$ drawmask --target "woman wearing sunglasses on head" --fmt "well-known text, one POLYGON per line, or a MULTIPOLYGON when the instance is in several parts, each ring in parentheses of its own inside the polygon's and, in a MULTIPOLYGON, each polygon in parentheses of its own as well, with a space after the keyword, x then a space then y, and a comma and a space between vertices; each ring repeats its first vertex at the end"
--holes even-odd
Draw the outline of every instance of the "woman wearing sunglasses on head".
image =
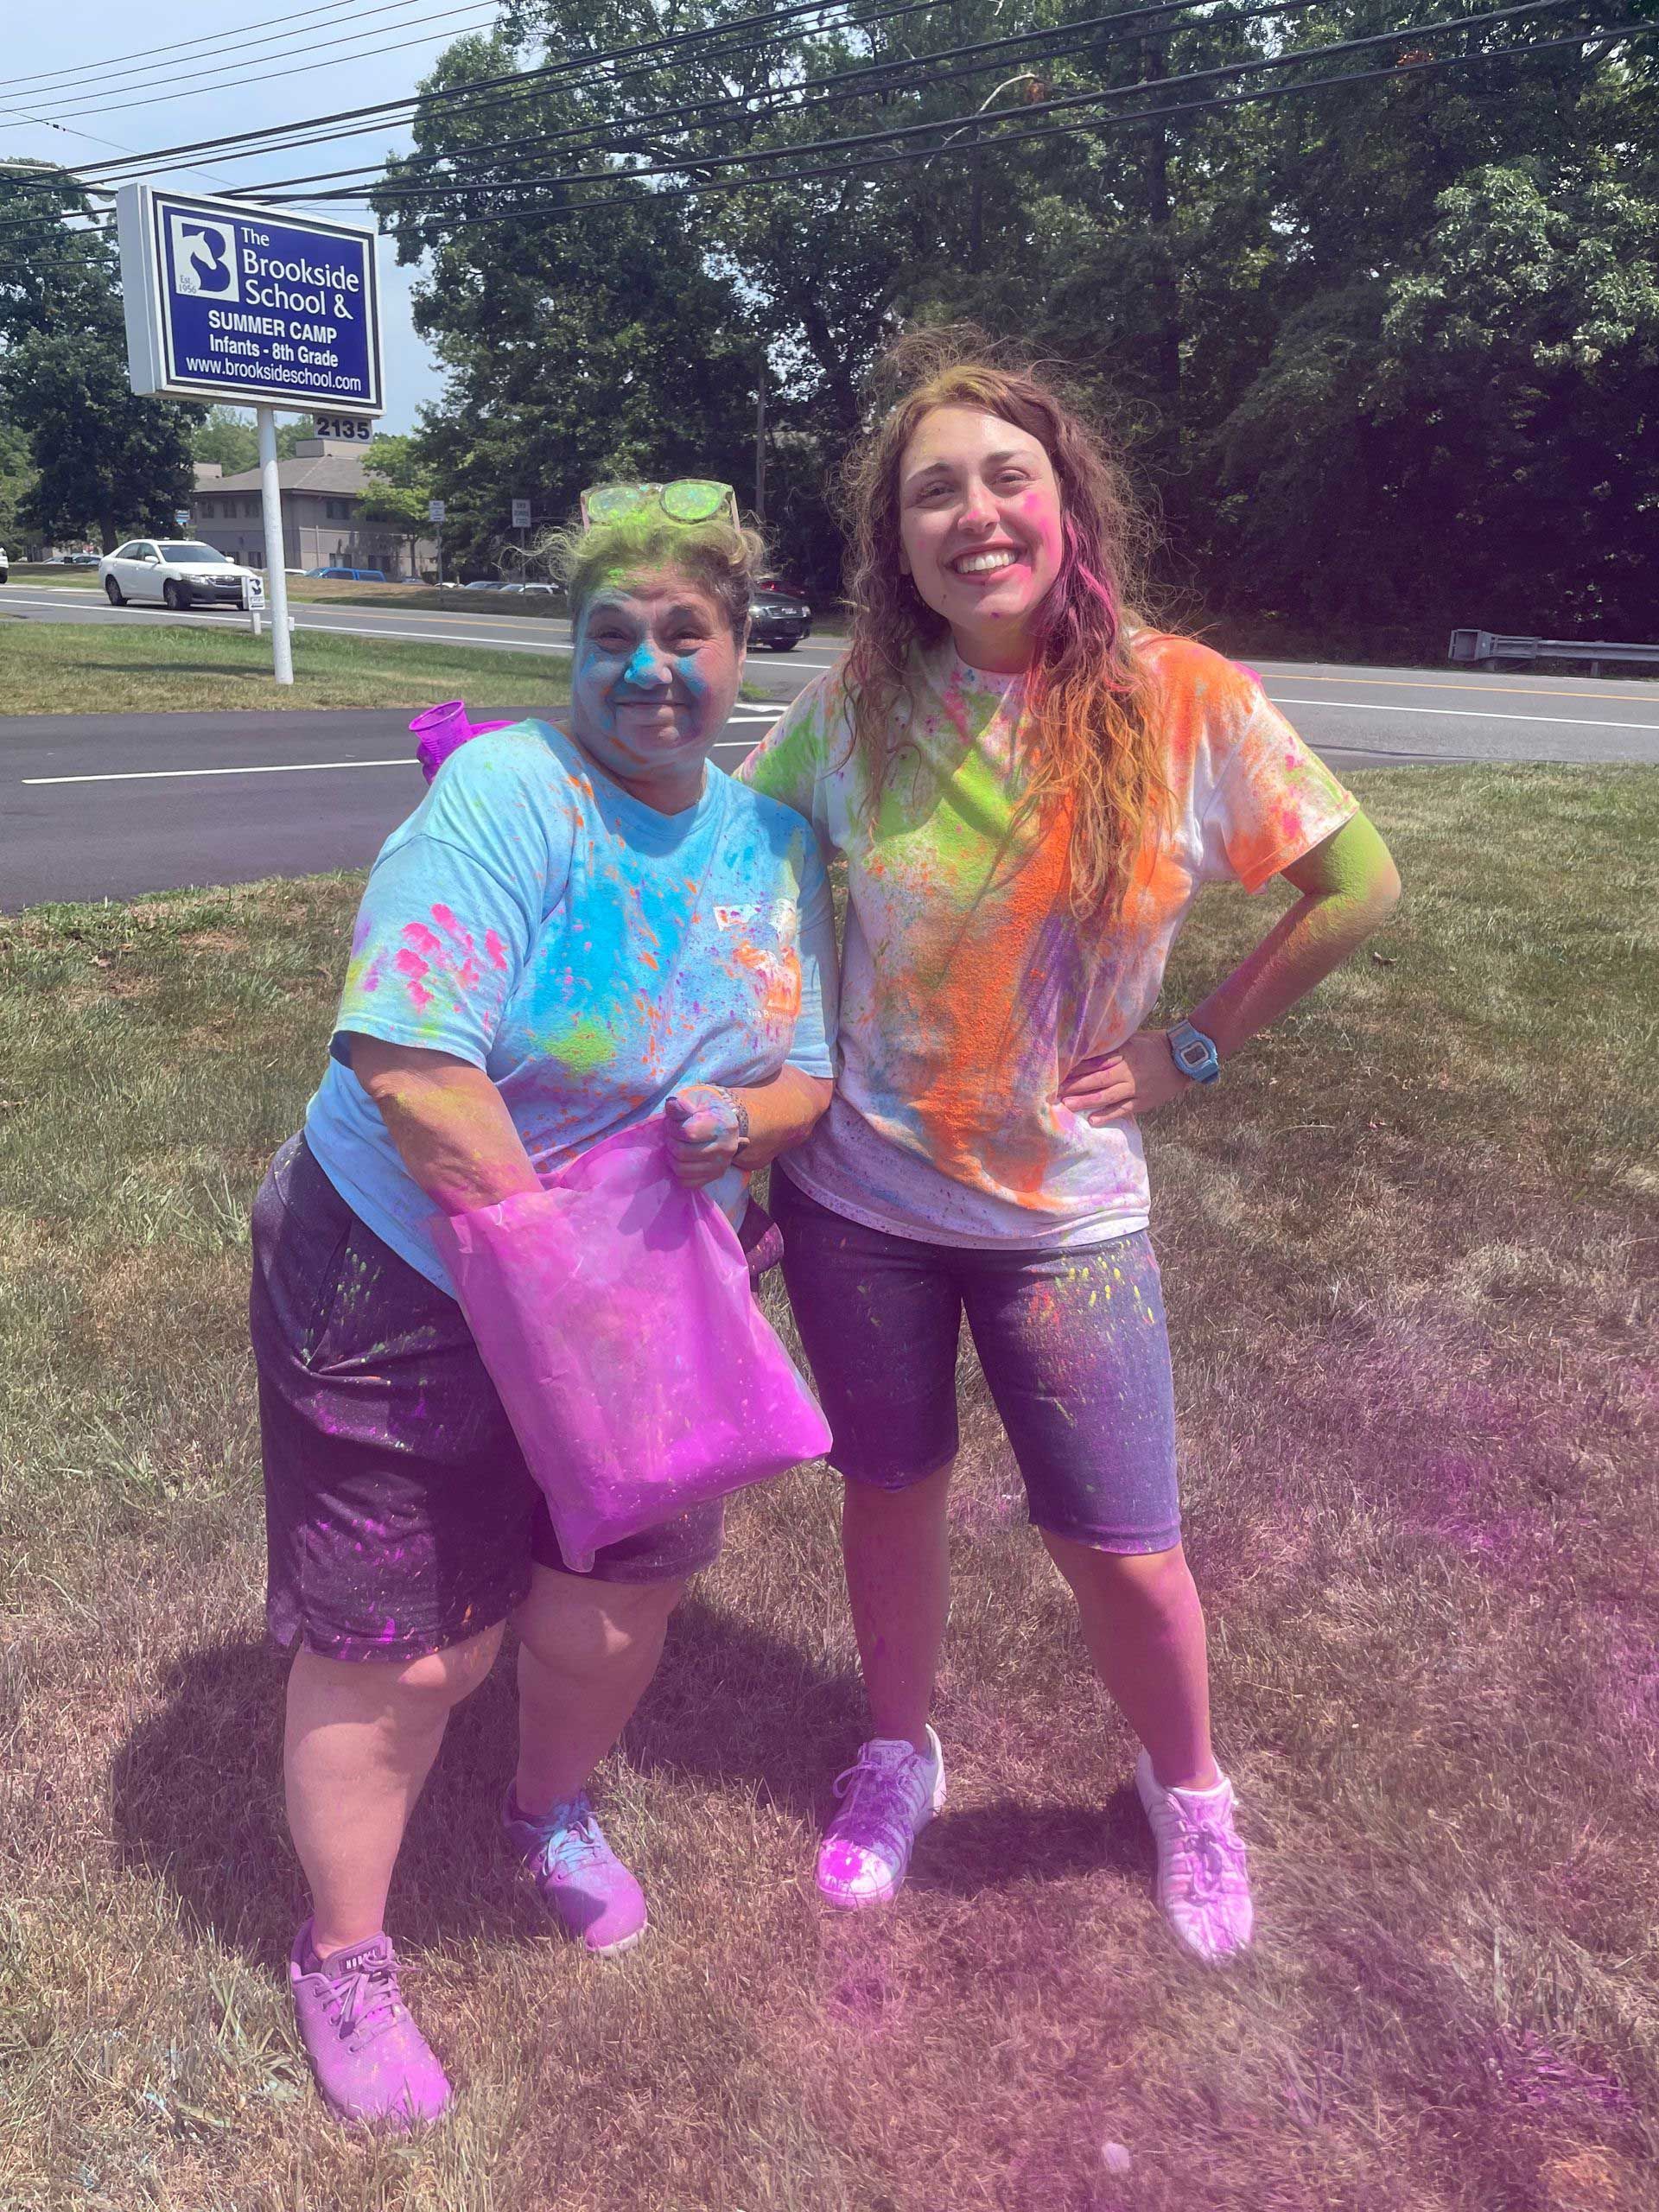
POLYGON ((1158 1844, 1160 1902, 1181 1941, 1208 1961, 1248 1944, 1253 1924, 1245 1856, 1210 1738, 1205 1618, 1181 1548, 1169 1358, 1137 1116, 1208 1090, 1237 1051, 1353 951, 1392 906, 1398 880, 1376 833, 1246 674, 1196 641, 1138 626, 1126 598, 1127 505, 1120 476, 1086 425, 1033 375, 1001 368, 948 333, 904 344, 910 385, 849 467, 855 550, 850 645, 837 666, 802 694, 740 773, 806 815, 849 872, 836 1091, 825 1118, 772 1179, 789 1293, 845 1477, 842 1553, 873 1720, 817 1861, 821 1891, 844 1909, 887 1903, 903 1884, 915 1834, 944 1801, 943 1751, 927 1716, 949 1599, 945 1503, 957 1441, 955 1370, 963 1309, 1026 1484, 1032 1520, 1074 1594, 1089 1654, 1143 1745, 1135 1779, 1158 1844), (1246 960, 1166 1032, 1147 1027, 1174 936, 1203 883, 1234 880, 1252 892, 1281 874, 1301 896, 1246 960))
POLYGON ((443 763, 423 804, 384 846, 363 898, 327 1068, 299 1134, 280 1150, 255 1204, 253 1316, 268 1503, 270 1629, 295 1655, 287 1692, 286 1782, 289 1826, 313 1898, 290 1963, 296 2016, 326 2100, 343 2118, 399 2126, 442 2110, 449 2084, 403 2005, 384 1910, 405 1824, 454 1709, 487 1675, 510 1616, 519 1635, 520 1752, 502 1824, 558 1926, 596 1953, 622 1950, 645 1930, 645 1899, 595 1822, 585 1788, 652 1678, 677 1594, 721 1547, 719 1502, 600 1552, 590 1573, 569 1572, 426 1224, 529 1191, 613 1131, 665 1111, 677 1173, 741 1217, 748 1174, 809 1132, 830 1093, 835 944, 827 880, 806 823, 721 772, 709 754, 737 697, 759 541, 740 530, 728 487, 696 482, 597 489, 561 548, 575 634, 569 713, 480 734, 443 763))

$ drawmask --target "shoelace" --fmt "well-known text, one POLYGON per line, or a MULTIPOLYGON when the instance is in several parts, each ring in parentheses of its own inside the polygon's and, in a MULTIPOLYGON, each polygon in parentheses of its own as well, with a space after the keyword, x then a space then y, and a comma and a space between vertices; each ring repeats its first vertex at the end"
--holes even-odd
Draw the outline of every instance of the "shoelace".
POLYGON ((834 1795, 848 1801, 832 1825, 831 1834, 837 1840, 854 1841, 866 1847, 872 1839, 886 1847, 893 1858, 902 1866, 912 1844, 906 1778, 902 1768, 883 1762, 862 1759, 842 1772, 834 1783, 834 1795), (848 1833, 857 1821, 862 1831, 855 1840, 848 1833))
POLYGON ((343 1974, 334 1974, 327 1965, 322 1969, 340 2002, 335 2024, 341 2040, 352 2038, 365 2029, 378 2031, 391 2024, 401 2004, 397 1962, 390 1955, 363 1961, 343 1974))
POLYGON ((1242 1874, 1244 1864, 1244 1848, 1242 1843, 1203 1820, 1178 1800, 1171 1797, 1180 1824, 1177 1847, 1188 1874, 1194 1901, 1205 1901, 1221 1892, 1230 1875, 1242 1874))
POLYGON ((548 1875, 594 1863, 604 1856, 604 1847, 591 1808, 585 1800, 576 1800, 569 1808, 555 1808, 544 1821, 533 1821, 528 1823, 539 1832, 537 1862, 541 1871, 548 1875))

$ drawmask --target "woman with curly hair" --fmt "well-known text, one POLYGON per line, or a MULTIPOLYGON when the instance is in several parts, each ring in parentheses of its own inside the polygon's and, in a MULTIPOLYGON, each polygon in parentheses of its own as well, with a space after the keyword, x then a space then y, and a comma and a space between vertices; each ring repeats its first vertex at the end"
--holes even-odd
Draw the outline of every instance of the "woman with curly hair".
POLYGON ((1399 881, 1378 835, 1245 672, 1192 639, 1151 629, 1134 613, 1129 558, 1136 528, 1121 476, 1090 428, 1042 378, 938 333, 901 343, 893 364, 906 388, 849 465, 855 545, 850 644, 837 664, 799 696, 741 772, 756 788, 805 814, 848 873, 837 1088, 827 1115, 772 1178, 789 1290, 844 1477, 842 1555, 874 1730, 843 1777, 817 1872, 827 1901, 849 1910, 891 1901, 904 1881, 915 1836, 944 1801, 943 1751, 927 1715, 948 1606, 946 1500, 957 1442, 955 1355, 963 1309, 1045 1545, 1072 1591, 1093 1665, 1143 1745, 1135 1779, 1157 1841, 1159 1902, 1182 1942, 1209 1961, 1249 1944, 1254 1917, 1231 1788, 1211 1751, 1205 1617, 1181 1546, 1170 1363, 1138 1118, 1217 1080, 1229 1059, 1355 950, 1391 909, 1399 881), (1282 874, 1300 896, 1244 961, 1167 1031, 1147 1028, 1173 940, 1203 884, 1234 880, 1252 893, 1282 874))

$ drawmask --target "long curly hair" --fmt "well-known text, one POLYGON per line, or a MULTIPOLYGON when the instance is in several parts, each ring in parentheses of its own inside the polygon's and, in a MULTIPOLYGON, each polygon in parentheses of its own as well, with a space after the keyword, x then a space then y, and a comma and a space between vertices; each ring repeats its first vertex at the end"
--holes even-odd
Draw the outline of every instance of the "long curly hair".
POLYGON ((910 690, 913 652, 944 636, 949 626, 901 573, 899 477, 903 454, 923 418, 942 405, 973 406, 1007 420, 1042 444, 1055 472, 1063 507, 1061 570, 1040 608, 1035 649, 1027 677, 1027 709, 1037 734, 1021 804, 1069 825, 1069 899, 1076 915, 1120 916, 1144 847, 1166 821, 1170 795, 1148 677, 1135 652, 1140 569, 1150 533, 1122 471, 1086 417, 1029 365, 1005 365, 982 332, 961 326, 911 333, 884 356, 879 382, 899 394, 843 465, 841 486, 851 534, 849 645, 842 668, 855 750, 866 766, 874 810, 906 741, 893 709, 910 690))

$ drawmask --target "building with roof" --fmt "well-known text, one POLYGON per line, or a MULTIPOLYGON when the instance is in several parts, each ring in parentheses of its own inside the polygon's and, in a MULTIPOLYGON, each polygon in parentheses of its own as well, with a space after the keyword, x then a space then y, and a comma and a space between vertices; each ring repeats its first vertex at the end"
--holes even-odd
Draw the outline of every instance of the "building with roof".
MULTIPOLYGON (((298 441, 292 457, 277 462, 282 510, 284 568, 299 571, 334 565, 382 569, 389 578, 413 577, 410 538, 391 523, 367 520, 360 512, 368 483, 363 466, 368 446, 355 440, 324 435, 298 441)), ((238 561, 257 568, 265 565, 259 469, 225 475, 218 463, 197 462, 190 519, 192 534, 238 561)), ((435 560, 435 547, 423 539, 413 548, 419 567, 435 560)))

